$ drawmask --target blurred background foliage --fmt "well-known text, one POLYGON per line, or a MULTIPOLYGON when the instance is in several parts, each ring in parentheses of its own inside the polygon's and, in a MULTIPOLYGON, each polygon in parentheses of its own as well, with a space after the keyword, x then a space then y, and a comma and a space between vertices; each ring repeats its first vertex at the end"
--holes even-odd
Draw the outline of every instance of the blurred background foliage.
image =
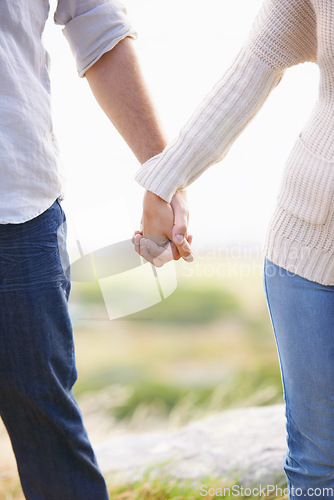
POLYGON ((199 418, 233 407, 274 404, 283 400, 276 348, 262 288, 262 258, 258 254, 213 256, 209 252, 198 254, 193 265, 180 261, 176 263, 178 285, 174 293, 157 305, 118 320, 108 321, 102 296, 97 284, 73 284, 71 303, 73 312, 77 362, 79 375, 74 392, 85 412, 99 414, 101 419, 99 426, 103 434, 122 429, 137 431, 177 427, 199 418), (100 319, 88 320, 90 311, 100 319), (83 310, 87 319, 79 319, 83 310))

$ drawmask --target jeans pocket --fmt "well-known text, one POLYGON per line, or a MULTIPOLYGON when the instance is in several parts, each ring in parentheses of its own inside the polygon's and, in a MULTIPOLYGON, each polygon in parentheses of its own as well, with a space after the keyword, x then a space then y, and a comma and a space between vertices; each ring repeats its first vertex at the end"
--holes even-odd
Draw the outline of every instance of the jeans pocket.
POLYGON ((309 223, 321 225, 326 223, 332 207, 334 196, 334 162, 327 161, 316 156, 304 146, 301 138, 299 138, 288 160, 284 174, 278 199, 278 204, 285 210, 296 217, 309 223))
POLYGON ((57 199, 56 202, 59 208, 61 216, 61 222, 58 227, 57 231, 57 235, 58 253, 60 261, 64 276, 66 280, 70 280, 70 264, 69 257, 67 249, 67 223, 65 214, 59 199, 57 199))
POLYGON ((51 207, 35 218, 20 224, 8 224, 1 227, 0 242, 0 291, 24 289, 31 287, 40 288, 51 288, 56 287, 63 283, 66 279, 64 262, 66 257, 66 229, 64 225, 64 218, 55 202, 51 207), (62 229, 58 234, 58 227, 62 229))

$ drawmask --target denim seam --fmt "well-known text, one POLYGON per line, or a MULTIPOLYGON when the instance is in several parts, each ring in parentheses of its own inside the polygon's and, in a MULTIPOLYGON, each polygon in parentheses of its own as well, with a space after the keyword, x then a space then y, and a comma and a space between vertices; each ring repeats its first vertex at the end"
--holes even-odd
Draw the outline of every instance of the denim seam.
MULTIPOLYGON (((278 352, 279 360, 281 360, 281 355, 279 347, 273 319, 273 315, 272 315, 269 297, 268 293, 266 272, 264 269, 264 286, 267 302, 273 330, 276 341, 277 350, 278 352)), ((281 361, 280 362, 281 373, 282 379, 282 384, 284 389, 285 401, 287 404, 286 397, 286 386, 281 361)), ((265 266, 266 268, 266 264, 265 262, 265 266)))

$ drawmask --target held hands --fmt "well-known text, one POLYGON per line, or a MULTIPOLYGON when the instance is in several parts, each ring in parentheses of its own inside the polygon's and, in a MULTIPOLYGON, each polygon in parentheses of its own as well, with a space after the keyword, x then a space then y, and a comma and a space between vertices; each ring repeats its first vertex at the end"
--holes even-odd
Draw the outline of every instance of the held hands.
POLYGON ((141 231, 136 231, 133 237, 133 241, 137 252, 148 261, 152 263, 157 267, 161 267, 172 259, 177 260, 182 257, 189 262, 193 262, 193 256, 190 245, 193 237, 187 234, 188 221, 189 217, 185 191, 178 191, 174 196, 170 204, 151 192, 146 190, 143 202, 143 211, 141 231))

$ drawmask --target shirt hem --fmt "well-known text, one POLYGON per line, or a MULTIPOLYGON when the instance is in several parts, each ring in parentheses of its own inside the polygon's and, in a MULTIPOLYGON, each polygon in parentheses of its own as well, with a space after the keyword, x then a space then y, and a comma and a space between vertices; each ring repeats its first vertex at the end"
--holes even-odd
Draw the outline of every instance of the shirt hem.
POLYGON ((27 215, 22 218, 18 218, 17 216, 9 216, 4 220, 0 220, 0 224, 19 224, 27 222, 37 217, 43 213, 49 208, 50 208, 57 199, 62 200, 64 196, 60 193, 54 197, 51 198, 43 204, 42 208, 38 208, 37 211, 32 212, 31 214, 27 215))

